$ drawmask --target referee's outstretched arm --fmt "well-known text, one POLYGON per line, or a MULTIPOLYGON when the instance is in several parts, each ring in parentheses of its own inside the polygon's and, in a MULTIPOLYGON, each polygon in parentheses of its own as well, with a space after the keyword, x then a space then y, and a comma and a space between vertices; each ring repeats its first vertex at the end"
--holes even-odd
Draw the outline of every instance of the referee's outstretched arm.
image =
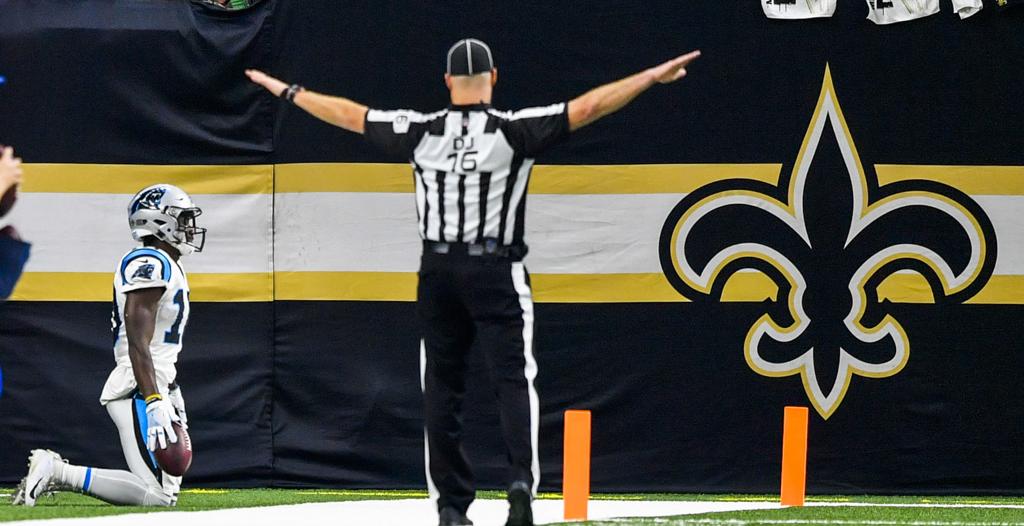
MULTIPOLYGON (((671 83, 684 77, 687 73, 686 66, 698 58, 702 53, 698 50, 683 55, 625 78, 596 88, 570 101, 568 107, 569 130, 574 131, 620 109, 656 83, 671 83)), ((287 98, 312 115, 326 122, 356 133, 363 134, 368 107, 345 98, 326 95, 306 90, 296 85, 290 85, 261 71, 249 69, 245 73, 251 81, 262 86, 275 96, 287 98)))
POLYGON ((570 131, 574 131, 622 108, 643 92, 656 83, 671 83, 684 77, 687 73, 686 66, 701 56, 701 52, 696 50, 625 78, 593 89, 569 102, 568 115, 570 131))
POLYGON ((322 94, 307 90, 296 85, 289 86, 282 81, 258 70, 250 69, 244 72, 251 81, 262 86, 275 96, 287 98, 312 115, 328 123, 356 133, 363 134, 365 125, 365 117, 369 107, 344 98, 322 94))

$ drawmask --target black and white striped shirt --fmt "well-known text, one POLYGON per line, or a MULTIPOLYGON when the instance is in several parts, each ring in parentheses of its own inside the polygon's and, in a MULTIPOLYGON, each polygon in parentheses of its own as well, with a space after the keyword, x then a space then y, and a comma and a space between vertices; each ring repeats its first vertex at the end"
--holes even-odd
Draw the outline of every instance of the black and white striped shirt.
POLYGON ((406 110, 387 111, 371 110, 366 114, 365 135, 369 141, 391 154, 409 158, 414 170, 420 236, 427 241, 479 243, 486 239, 495 239, 503 246, 523 245, 526 193, 534 156, 569 134, 567 104, 561 103, 543 107, 529 108, 514 112, 498 111, 485 104, 453 107, 429 114, 406 110))

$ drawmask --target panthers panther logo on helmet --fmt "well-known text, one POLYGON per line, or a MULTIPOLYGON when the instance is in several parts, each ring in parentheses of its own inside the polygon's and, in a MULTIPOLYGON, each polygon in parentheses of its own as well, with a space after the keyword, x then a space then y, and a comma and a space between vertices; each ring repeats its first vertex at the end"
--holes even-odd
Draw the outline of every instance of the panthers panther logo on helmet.
POLYGON ((132 214, 141 209, 156 210, 160 210, 160 203, 163 197, 166 193, 166 188, 159 186, 147 188, 141 191, 132 202, 129 213, 132 214))

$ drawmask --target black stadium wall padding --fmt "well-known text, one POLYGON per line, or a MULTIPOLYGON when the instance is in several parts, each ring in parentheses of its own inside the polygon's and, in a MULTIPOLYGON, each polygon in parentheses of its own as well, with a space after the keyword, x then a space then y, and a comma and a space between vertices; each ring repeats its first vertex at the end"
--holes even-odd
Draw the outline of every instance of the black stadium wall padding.
MULTIPOLYGON (((1024 184, 1023 9, 996 10, 994 2, 966 21, 951 12, 885 27, 867 22, 864 1, 843 0, 832 18, 801 21, 768 20, 755 0, 683 2, 626 0, 581 6, 571 2, 352 2, 269 0, 236 14, 168 0, 0 2, 0 143, 14 145, 27 163, 25 188, 12 220, 35 246, 15 300, 0 305, 0 486, 20 480, 30 448, 52 448, 79 465, 124 466, 114 427, 97 399, 111 367, 109 281, 118 256, 131 245, 121 209, 132 191, 165 176, 193 193, 211 230, 206 252, 187 258, 194 305, 179 366, 196 455, 185 486, 257 487, 425 488, 418 334, 411 293, 416 262, 415 211, 408 169, 356 136, 318 121, 249 84, 242 74, 248 66, 377 108, 439 109, 448 103, 442 78, 444 53, 452 42, 470 35, 490 44, 500 74, 494 106, 511 109, 558 102, 696 47, 705 53, 679 85, 655 86, 624 110, 580 131, 539 158, 531 186, 527 265, 535 285, 541 426, 542 491, 560 490, 563 410, 593 410, 593 491, 778 492, 783 407, 810 406, 808 491, 812 493, 1021 494, 1024 487, 1024 406, 1017 402, 1024 355, 1024 184), (745 243, 757 246, 698 276, 719 255, 745 243), (811 322, 787 341, 801 318, 811 322)), ((506 485, 494 392, 478 352, 470 365, 464 434, 481 488, 506 485)))

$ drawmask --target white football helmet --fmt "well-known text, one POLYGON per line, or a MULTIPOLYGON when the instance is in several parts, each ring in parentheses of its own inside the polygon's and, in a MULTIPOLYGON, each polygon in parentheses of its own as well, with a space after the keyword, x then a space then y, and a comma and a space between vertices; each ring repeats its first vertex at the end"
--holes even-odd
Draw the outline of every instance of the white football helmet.
POLYGON ((202 251, 205 241, 206 228, 196 227, 196 217, 203 213, 194 203, 188 194, 176 186, 165 184, 158 184, 143 189, 134 196, 128 207, 129 224, 133 238, 138 242, 148 235, 168 243, 184 255, 202 251))

